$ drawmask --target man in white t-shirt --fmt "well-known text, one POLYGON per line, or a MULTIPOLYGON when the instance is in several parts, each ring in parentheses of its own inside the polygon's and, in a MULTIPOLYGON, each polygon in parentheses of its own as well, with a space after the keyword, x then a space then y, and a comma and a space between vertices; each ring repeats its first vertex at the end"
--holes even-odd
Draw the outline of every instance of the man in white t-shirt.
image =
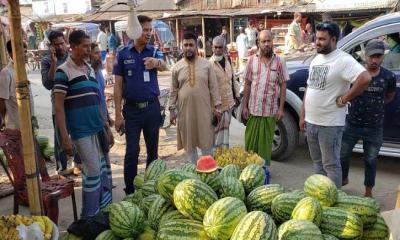
POLYGON ((101 58, 102 62, 104 62, 106 58, 107 52, 108 43, 108 39, 107 35, 104 31, 103 28, 100 28, 100 32, 98 34, 97 39, 97 43, 99 47, 101 54, 101 58))
POLYGON ((364 67, 348 54, 336 48, 337 40, 340 34, 339 26, 335 23, 331 22, 324 22, 316 26, 317 31, 316 36, 316 45, 318 54, 313 60, 310 65, 309 75, 300 118, 300 129, 306 132, 310 155, 313 161, 315 173, 326 175, 335 183, 339 189, 342 185, 342 173, 340 159, 340 154, 342 134, 344 128, 348 102, 363 92, 368 86, 371 80, 370 74, 366 71, 364 67))

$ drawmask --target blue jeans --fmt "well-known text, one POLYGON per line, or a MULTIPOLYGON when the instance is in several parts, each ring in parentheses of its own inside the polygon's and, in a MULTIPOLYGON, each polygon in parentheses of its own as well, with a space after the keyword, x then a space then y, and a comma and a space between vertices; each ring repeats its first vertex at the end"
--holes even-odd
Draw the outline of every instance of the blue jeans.
POLYGON ((142 129, 147 151, 147 158, 146 167, 154 160, 158 158, 159 129, 161 120, 160 103, 157 101, 150 104, 145 108, 140 109, 134 106, 126 104, 123 109, 123 115, 125 120, 126 140, 126 152, 124 162, 124 170, 125 192, 127 195, 134 192, 134 187, 133 182, 134 178, 137 174, 138 156, 139 158, 140 147, 139 143, 142 129))
POLYGON ((345 130, 344 131, 342 141, 342 145, 340 157, 341 157, 342 173, 343 179, 347 179, 348 177, 349 170, 352 153, 354 147, 359 140, 363 140, 363 148, 364 152, 363 156, 365 168, 365 172, 364 185, 367 187, 373 187, 375 184, 377 157, 383 142, 383 127, 372 128, 366 127, 362 127, 346 122, 345 130))
POLYGON ((309 123, 307 123, 307 140, 309 148, 311 159, 313 160, 314 172, 320 174, 327 176, 333 181, 338 188, 341 188, 342 184, 342 171, 340 161, 340 153, 342 137, 344 127, 338 126, 321 126, 309 123))
MULTIPOLYGON (((54 136, 54 156, 56 160, 56 170, 66 170, 67 168, 67 164, 68 158, 66 154, 64 152, 62 148, 61 142, 61 138, 55 118, 55 115, 52 115, 53 122, 54 136)), ((79 156, 75 150, 74 158, 74 162, 78 164, 81 164, 81 160, 79 156)))

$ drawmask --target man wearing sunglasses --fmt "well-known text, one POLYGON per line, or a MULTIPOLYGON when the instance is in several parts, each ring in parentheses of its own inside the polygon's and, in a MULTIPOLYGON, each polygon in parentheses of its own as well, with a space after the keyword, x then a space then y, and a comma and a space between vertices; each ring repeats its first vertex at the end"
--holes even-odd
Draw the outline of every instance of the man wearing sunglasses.
POLYGON ((342 185, 342 172, 340 160, 340 155, 342 136, 344 128, 348 102, 363 92, 368 86, 371 80, 370 74, 366 71, 364 67, 348 54, 342 51, 336 47, 340 32, 339 26, 335 23, 331 22, 324 22, 316 26, 316 39, 317 55, 310 64, 309 77, 307 81, 307 87, 304 97, 303 105, 300 117, 300 129, 306 132, 310 155, 313 161, 314 169, 315 173, 326 175, 335 183, 339 189, 342 185))

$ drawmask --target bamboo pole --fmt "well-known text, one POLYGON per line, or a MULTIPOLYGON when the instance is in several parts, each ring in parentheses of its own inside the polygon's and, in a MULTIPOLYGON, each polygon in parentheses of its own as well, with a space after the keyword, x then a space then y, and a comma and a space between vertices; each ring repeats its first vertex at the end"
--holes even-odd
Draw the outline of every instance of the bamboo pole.
POLYGON ((234 18, 232 17, 230 17, 230 41, 231 43, 235 42, 234 37, 234 18))
POLYGON ((28 193, 29 207, 32 215, 42 215, 42 208, 41 193, 35 156, 35 152, 31 120, 31 116, 29 82, 28 83, 25 67, 24 51, 22 38, 21 17, 19 5, 19 0, 8 0, 9 8, 9 16, 13 54, 14 66, 16 75, 16 90, 22 139, 24 163, 25 167, 26 182, 28 193))

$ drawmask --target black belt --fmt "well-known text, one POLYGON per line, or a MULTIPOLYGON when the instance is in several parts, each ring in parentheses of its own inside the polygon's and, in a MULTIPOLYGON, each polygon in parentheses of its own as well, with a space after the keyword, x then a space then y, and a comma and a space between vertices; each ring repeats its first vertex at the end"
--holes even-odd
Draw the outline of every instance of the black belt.
POLYGON ((145 101, 141 102, 135 101, 131 101, 127 100, 125 104, 129 106, 131 106, 141 109, 146 108, 153 103, 159 100, 157 99, 159 98, 155 98, 145 101))

